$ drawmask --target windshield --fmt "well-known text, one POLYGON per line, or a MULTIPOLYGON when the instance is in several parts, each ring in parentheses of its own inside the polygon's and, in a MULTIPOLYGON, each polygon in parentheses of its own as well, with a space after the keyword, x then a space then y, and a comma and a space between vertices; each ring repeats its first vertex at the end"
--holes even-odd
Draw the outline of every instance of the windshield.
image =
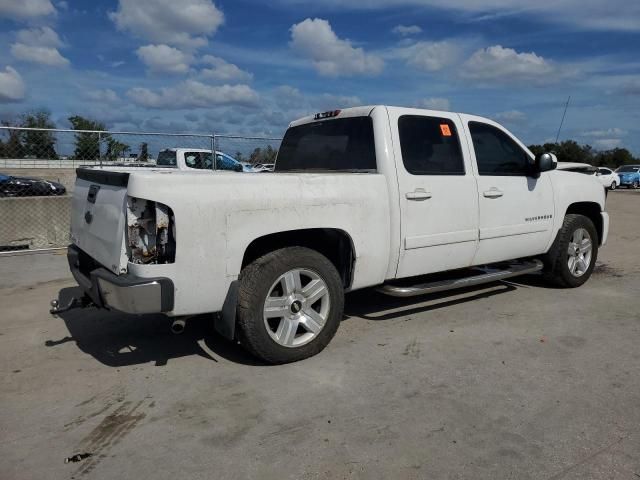
POLYGON ((305 170, 326 171, 376 172, 376 162, 372 121, 370 117, 353 117, 348 118, 308 123, 291 128, 287 130, 277 157, 275 168, 276 172, 305 170))
POLYGON ((619 167, 616 171, 617 172, 638 172, 640 169, 640 167, 634 166, 627 166, 623 167, 619 167))
POLYGON ((163 151, 159 152, 156 164, 160 166, 177 166, 176 156, 176 152, 167 150, 168 151, 163 151))

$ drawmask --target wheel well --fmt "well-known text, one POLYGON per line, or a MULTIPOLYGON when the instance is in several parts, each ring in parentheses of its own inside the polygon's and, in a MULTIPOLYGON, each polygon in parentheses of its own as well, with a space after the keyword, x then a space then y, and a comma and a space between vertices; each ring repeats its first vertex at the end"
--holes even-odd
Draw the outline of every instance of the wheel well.
POLYGON ((579 214, 588 217, 593 222, 598 234, 598 243, 601 244, 603 232, 603 227, 600 204, 592 202, 579 202, 571 205, 568 207, 566 214, 579 214))
POLYGON ((279 232, 260 237, 251 242, 244 253, 242 264, 242 268, 263 255, 272 251, 282 248, 294 246, 306 247, 317 251, 329 259, 337 269, 342 279, 344 287, 347 288, 351 285, 353 269, 355 262, 355 253, 352 241, 349 235, 341 229, 317 228, 279 232))

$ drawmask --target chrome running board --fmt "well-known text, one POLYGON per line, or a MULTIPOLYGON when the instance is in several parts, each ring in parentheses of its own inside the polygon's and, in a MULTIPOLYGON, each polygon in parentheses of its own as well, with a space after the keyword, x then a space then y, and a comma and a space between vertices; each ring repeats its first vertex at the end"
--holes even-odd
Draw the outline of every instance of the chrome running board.
POLYGON ((409 297, 451 290, 469 287, 498 281, 517 276, 538 272, 543 269, 543 263, 538 260, 530 260, 532 261, 505 263, 505 267, 501 268, 497 266, 475 267, 474 270, 479 270, 485 273, 461 278, 443 280, 407 286, 398 286, 390 284, 385 284, 377 288, 377 291, 387 295, 398 297, 409 297))

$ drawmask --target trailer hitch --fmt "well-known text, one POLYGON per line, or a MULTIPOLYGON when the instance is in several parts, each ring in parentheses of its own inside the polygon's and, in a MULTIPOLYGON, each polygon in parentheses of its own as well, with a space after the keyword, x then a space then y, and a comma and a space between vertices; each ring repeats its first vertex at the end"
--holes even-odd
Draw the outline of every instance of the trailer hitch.
POLYGON ((83 295, 81 298, 73 297, 68 301, 66 305, 62 307, 57 299, 52 300, 50 304, 51 304, 50 314, 55 316, 62 313, 78 308, 86 308, 94 305, 93 301, 86 295, 83 295))

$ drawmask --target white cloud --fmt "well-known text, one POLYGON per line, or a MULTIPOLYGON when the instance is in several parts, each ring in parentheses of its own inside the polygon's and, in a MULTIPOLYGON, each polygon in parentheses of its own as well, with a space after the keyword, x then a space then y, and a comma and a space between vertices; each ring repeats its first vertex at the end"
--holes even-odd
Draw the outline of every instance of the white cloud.
POLYGON ((110 104, 114 104, 119 102, 120 100, 117 94, 113 90, 109 89, 103 89, 97 90, 89 91, 85 93, 85 97, 90 100, 101 103, 110 104))
POLYGON ((407 26, 403 25, 397 25, 392 29, 392 33, 402 36, 406 36, 418 34, 422 32, 422 28, 416 25, 411 25, 407 26))
POLYGON ((302 55, 311 60, 316 71, 322 75, 337 77, 343 75, 366 74, 375 74, 380 73, 384 65, 383 60, 377 56, 367 53, 361 48, 353 47, 349 40, 341 39, 336 35, 328 21, 319 18, 313 19, 307 19, 291 27, 291 46, 302 55))
POLYGON ((11 44, 11 54, 17 59, 28 62, 57 67, 64 67, 69 65, 69 60, 62 56, 56 48, 37 46, 27 45, 20 43, 11 44))
POLYGON ((213 106, 228 105, 255 106, 259 99, 258 94, 246 84, 234 85, 211 86, 194 80, 187 80, 173 87, 162 88, 156 91, 139 87, 130 89, 126 95, 137 105, 149 108, 169 109, 198 108, 209 108, 213 106))
POLYGON ((533 52, 527 53, 520 53, 510 48, 505 48, 499 45, 495 45, 477 51, 462 65, 461 75, 469 79, 484 82, 491 82, 514 83, 523 82, 533 84, 545 84, 559 80, 560 74, 558 68, 547 60, 533 52))
POLYGON ((602 138, 598 139, 594 142, 594 146, 599 149, 609 150, 618 147, 622 146, 622 140, 618 138, 602 138))
POLYGON ((109 16, 116 25, 118 29, 129 32, 135 36, 154 42, 185 47, 198 47, 207 44, 207 37, 214 34, 224 21, 224 15, 211 0, 119 0, 118 9, 114 12, 110 12, 109 16))
POLYGON ((140 47, 136 50, 136 54, 140 59, 151 71, 158 72, 173 73, 175 74, 188 72, 190 63, 194 60, 191 54, 187 54, 176 48, 171 47, 167 45, 162 44, 158 45, 148 45, 140 47))
POLYGON ((11 45, 11 54, 17 59, 24 61, 57 67, 69 66, 70 61, 60 53, 58 49, 64 46, 64 42, 59 37, 57 33, 48 26, 19 30, 16 36, 17 42, 11 45))
POLYGON ((525 113, 517 110, 508 110, 510 111, 499 112, 494 115, 495 119, 501 122, 510 123, 521 123, 525 122, 527 118, 525 113))
POLYGON ((305 97, 299 89, 288 85, 281 85, 274 90, 274 99, 278 109, 285 110, 299 110, 305 108, 307 102, 305 97))
MULTIPOLYGON (((440 10, 444 9, 461 13, 460 20, 490 21, 499 16, 510 16, 535 17, 539 20, 547 21, 559 24, 570 25, 583 29, 623 31, 640 31, 640 2, 627 0, 580 0, 544 1, 532 2, 528 0, 451 0, 445 3, 440 0, 316 0, 313 5, 318 9, 321 5, 344 9, 386 9, 408 7, 425 7, 440 10)), ((280 0, 280 2, 290 5, 300 3, 300 0, 280 0)))
POLYGON ((55 14, 56 12, 55 8, 50 0, 2 0, 0 3, 0 17, 6 17, 18 20, 30 20, 55 14))
POLYGON ((399 48, 395 51, 394 56, 405 60, 408 65, 421 70, 432 72, 440 70, 455 63, 459 57, 460 53, 460 48, 455 44, 449 41, 429 42, 426 41, 422 42, 418 42, 408 46, 399 48))
POLYGON ((445 98, 437 97, 431 97, 419 101, 416 106, 420 108, 424 108, 432 110, 449 111, 451 110, 451 105, 449 100, 445 98))
POLYGON ((640 77, 636 78, 634 78, 625 83, 622 89, 622 92, 626 94, 633 95, 640 95, 640 77))
POLYGON ((206 55, 201 58, 201 63, 212 66, 209 68, 203 68, 200 73, 203 77, 225 82, 233 81, 244 82, 251 81, 254 75, 249 72, 243 70, 234 64, 232 64, 221 58, 211 55, 206 55))
POLYGON ((320 110, 326 110, 340 108, 345 108, 363 105, 363 103, 358 96, 354 96, 338 95, 325 93, 311 99, 311 106, 319 109, 320 110))
POLYGON ((55 48, 60 48, 64 46, 64 44, 55 31, 49 27, 46 26, 38 28, 25 29, 18 31, 16 38, 18 43, 31 46, 45 46, 55 48))
POLYGON ((25 86, 21 76, 15 69, 9 66, 6 66, 4 71, 0 71, 0 103, 16 102, 24 99, 26 92, 25 86))
POLYGON ((594 138, 598 138, 609 137, 607 138, 615 137, 619 137, 627 135, 629 131, 616 127, 602 130, 595 130, 582 132, 582 136, 594 138))

